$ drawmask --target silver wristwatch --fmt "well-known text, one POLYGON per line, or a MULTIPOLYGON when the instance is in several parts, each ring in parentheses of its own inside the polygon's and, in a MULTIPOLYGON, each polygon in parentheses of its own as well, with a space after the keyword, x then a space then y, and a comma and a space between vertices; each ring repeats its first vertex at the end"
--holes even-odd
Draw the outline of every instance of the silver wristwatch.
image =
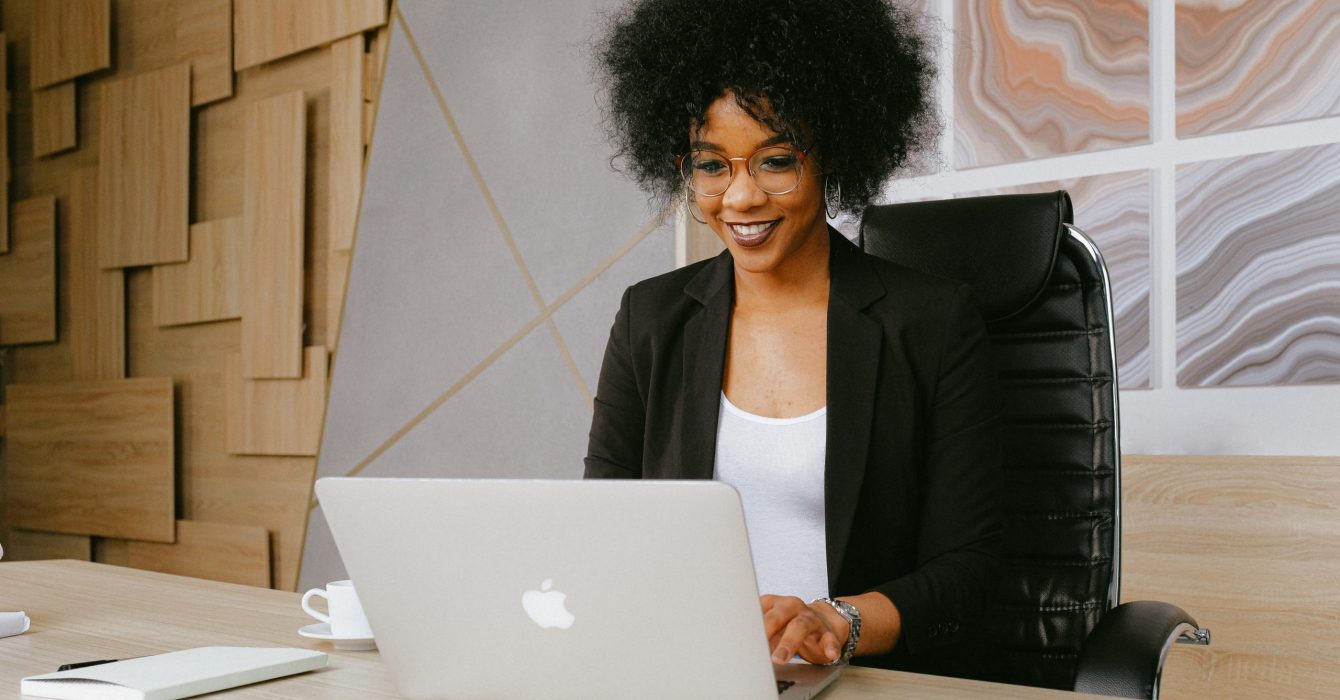
POLYGON ((840 656, 828 665, 833 665, 848 662, 853 656, 860 638, 861 628, 861 616, 859 610, 849 602, 824 597, 819 600, 833 607, 847 622, 849 626, 849 636, 840 656))

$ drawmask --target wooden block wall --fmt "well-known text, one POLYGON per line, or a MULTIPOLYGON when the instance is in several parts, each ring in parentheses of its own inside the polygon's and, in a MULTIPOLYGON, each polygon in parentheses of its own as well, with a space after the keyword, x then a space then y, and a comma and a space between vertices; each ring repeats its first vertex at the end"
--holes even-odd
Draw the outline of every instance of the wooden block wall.
POLYGON ((22 384, 8 385, 6 392, 9 425, 6 446, 7 514, 13 526, 41 531, 169 542, 174 541, 174 455, 173 390, 170 378, 137 378, 93 382, 22 384))
POLYGON ((351 249, 362 189, 362 172, 359 166, 364 156, 363 139, 363 93, 365 61, 364 40, 360 34, 337 41, 331 48, 331 130, 330 213, 331 249, 341 251, 351 249))
MULTIPOLYGON (((330 351, 333 347, 350 256, 348 222, 335 234, 334 189, 347 201, 352 183, 361 184, 364 152, 385 49, 387 2, 312 2, 315 14, 304 15, 303 2, 257 3, 239 10, 232 0, 138 0, 115 3, 107 33, 108 60, 47 85, 74 94, 73 144, 40 157, 29 147, 53 129, 34 103, 35 29, 42 2, 0 2, 0 28, 5 34, 12 109, 0 111, 10 128, 0 129, 6 173, 14 173, 4 204, 39 197, 54 198, 54 227, 46 255, 59 272, 45 304, 52 327, 43 341, 1 349, 5 384, 64 386, 99 379, 170 377, 174 446, 170 517, 177 542, 151 546, 147 534, 103 530, 71 535, 16 527, 29 513, 15 504, 12 441, 0 441, 0 462, 11 465, 0 515, 0 542, 12 547, 16 537, 86 545, 95 561, 152 568, 171 566, 178 573, 292 589, 296 584, 309 504, 330 351), (297 429, 248 455, 229 452, 227 360, 242 355, 241 283, 247 192, 247 122, 259 102, 286 97, 290 149, 284 163, 282 205, 259 208, 286 216, 284 274, 251 271, 256 282, 296 291, 284 317, 289 336, 283 345, 297 361, 291 379, 247 380, 238 416, 270 416, 271 429, 291 423, 297 429), (282 47, 261 62, 234 65, 234 42, 282 47), (302 414, 295 423, 273 412, 289 400, 302 414), (265 25, 240 32, 234 18, 260 18, 265 25), (347 40, 338 56, 330 43, 347 40)), ((124 472, 111 482, 79 481, 125 492, 132 477, 124 472)), ((78 501, 46 485, 37 489, 68 507, 78 501)), ((33 483, 21 465, 16 478, 26 486, 33 483)), ((78 30, 58 30, 59 40, 72 40, 78 30)), ((0 419, 13 416, 12 406, 0 403, 0 419)), ((0 264, 18 259, 0 247, 0 264)))
POLYGON ((233 96, 232 35, 232 0, 178 0, 171 9, 175 14, 174 32, 173 36, 177 60, 191 64, 191 105, 198 106, 233 96))
POLYGON ((45 0, 36 3, 35 31, 32 52, 32 85, 34 89, 50 86, 110 66, 110 36, 111 0, 45 0))
POLYGON ((103 84, 101 92, 100 141, 98 183, 101 240, 99 247, 100 262, 103 268, 123 267, 187 261, 188 257, 188 232, 190 140, 190 65, 177 65, 103 84))
POLYGON ((56 339, 57 308, 56 285, 56 218, 55 199, 50 196, 41 196, 12 204, 11 240, 10 250, 0 258, 0 345, 49 342, 56 339))
POLYGON ((131 541, 126 548, 127 566, 167 573, 255 586, 268 587, 271 581, 269 540, 267 531, 261 527, 182 520, 177 523, 177 541, 172 544, 131 541))
POLYGON ((4 551, 6 561, 26 561, 56 559, 72 559, 84 561, 92 561, 92 538, 85 535, 73 535, 13 529, 4 551))
POLYGON ((1166 697, 1241 699, 1272 698, 1331 698, 1340 682, 1340 613, 1336 584, 1340 573, 1340 458, 1266 457, 1125 456, 1123 466, 1123 600, 1162 600, 1179 606, 1212 631, 1211 647, 1174 645, 1163 671, 1162 694, 1166 697))
POLYGON ((384 24, 387 17, 387 4, 379 0, 234 0, 235 24, 234 58, 239 70, 289 55, 298 51, 329 42, 384 24))
POLYGON ((9 117, 10 109, 8 71, 8 41, 5 33, 0 33, 0 57, 0 254, 8 253, 9 241, 9 184, 11 177, 11 164, 9 156, 9 117))
POLYGON ((76 91, 74 82, 67 82, 54 86, 38 89, 33 92, 33 120, 34 124, 33 149, 36 156, 47 156, 76 147, 76 91))
POLYGON ((243 214, 244 251, 242 307, 242 375, 248 378, 302 378, 302 312, 304 245, 304 195, 306 119, 305 99, 301 90, 255 102, 246 114, 244 143, 243 214))
MULTIPOLYGON (((337 349, 343 304, 354 240, 354 231, 361 202, 362 183, 360 178, 357 204, 335 204, 333 194, 331 218, 332 236, 327 262, 327 319, 326 344, 332 353, 337 349), (335 208, 344 208, 337 214, 335 208)), ((362 60, 360 95, 362 106, 359 119, 360 158, 366 158, 374 120, 377 94, 382 80, 388 43, 386 32, 377 32, 365 45, 362 60)), ((332 161, 338 158, 334 151, 348 146, 335 146, 347 133, 348 123, 334 125, 336 117, 332 117, 332 161)), ((335 85, 344 81, 335 78, 332 87, 332 111, 338 110, 339 101, 348 98, 342 91, 338 99, 335 85)), ((332 62, 348 60, 348 56, 337 50, 332 50, 332 62)), ((346 79, 354 69, 347 66, 339 70, 332 65, 332 71, 342 71, 346 79)), ((331 193, 338 189, 333 181, 341 176, 332 173, 331 193)), ((351 181, 340 186, 346 189, 351 185, 351 181)), ((337 90, 348 90, 347 84, 337 90)))
POLYGON ((154 268, 153 289, 155 324, 162 326, 178 325, 241 318, 241 305, 243 242, 243 230, 240 216, 193 224, 190 228, 190 259, 184 263, 160 265, 154 268))
POLYGON ((69 297, 68 322, 73 377, 79 380, 120 379, 125 377, 125 281, 122 269, 100 269, 98 262, 98 243, 97 180, 95 167, 83 167, 71 173, 69 194, 66 200, 67 288, 69 297))
POLYGON ((316 457, 319 446, 328 378, 328 355, 325 347, 310 347, 304 352, 303 375, 298 379, 244 379, 240 366, 240 358, 229 358, 226 364, 227 417, 226 434, 228 452, 234 454, 307 456, 316 457))

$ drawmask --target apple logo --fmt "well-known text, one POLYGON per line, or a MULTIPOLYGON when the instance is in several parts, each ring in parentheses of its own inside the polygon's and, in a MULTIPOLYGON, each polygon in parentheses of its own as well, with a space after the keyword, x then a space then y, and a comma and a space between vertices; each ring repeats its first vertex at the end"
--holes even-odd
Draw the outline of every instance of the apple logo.
POLYGON ((552 628, 569 629, 576 619, 565 607, 566 594, 555 590, 550 590, 552 583, 552 579, 546 579, 542 582, 541 590, 527 590, 522 597, 522 605, 527 615, 541 628, 552 628))

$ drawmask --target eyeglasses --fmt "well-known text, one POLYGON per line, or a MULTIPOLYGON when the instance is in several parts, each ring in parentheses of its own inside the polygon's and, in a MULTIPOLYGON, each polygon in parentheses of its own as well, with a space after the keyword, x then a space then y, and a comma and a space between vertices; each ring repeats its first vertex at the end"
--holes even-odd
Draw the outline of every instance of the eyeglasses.
POLYGON ((733 161, 745 161, 749 173, 760 190, 772 195, 783 195, 795 190, 800 183, 807 152, 787 146, 768 146, 757 150, 748 157, 728 157, 710 150, 693 150, 677 157, 676 164, 689 189, 699 196, 713 197, 723 195, 734 179, 733 161))

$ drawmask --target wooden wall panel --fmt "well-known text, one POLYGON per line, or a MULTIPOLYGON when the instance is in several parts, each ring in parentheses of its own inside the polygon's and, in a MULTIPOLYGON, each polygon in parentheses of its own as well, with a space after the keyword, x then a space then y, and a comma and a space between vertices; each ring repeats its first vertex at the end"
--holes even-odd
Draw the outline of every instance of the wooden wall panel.
POLYGON ((188 262, 156 266, 153 272, 154 319, 157 325, 164 326, 233 319, 241 317, 242 235, 242 221, 239 216, 194 224, 190 228, 190 258, 188 262))
POLYGON ((229 453, 298 456, 315 456, 318 450, 324 413, 328 372, 328 352, 320 346, 306 348, 303 379, 247 379, 242 376, 237 358, 228 358, 225 373, 227 396, 227 445, 229 453))
POLYGON ((190 66, 185 63, 103 84, 100 93, 101 108, 99 136, 98 185, 101 239, 99 249, 101 267, 109 268, 185 261, 188 256, 188 236, 190 141, 190 66))
MULTIPOLYGON (((315 467, 315 458, 229 455, 225 447, 226 409, 223 369, 226 356, 240 352, 240 322, 232 321, 160 328, 153 323, 151 271, 139 269, 129 274, 128 290, 131 336, 130 375, 173 376, 178 385, 181 492, 179 518, 264 526, 271 532, 274 586, 293 591, 302 550, 315 467)), ((245 117, 253 101, 303 88, 315 95, 307 104, 307 160, 308 256, 325 258, 326 178, 321 168, 327 161, 329 100, 322 94, 329 88, 329 56, 327 51, 309 51, 236 75, 235 97, 195 111, 193 151, 193 215, 196 220, 212 220, 240 214, 243 207, 245 117)), ((316 309, 305 310, 307 345, 322 345, 325 323, 316 317, 316 309)), ((307 291, 326 290, 327 280, 309 260, 303 300, 314 299, 307 291)))
MULTIPOLYGON (((208 460, 197 465, 192 491, 188 493, 183 513, 195 518, 262 526, 271 531, 271 586, 291 592, 296 589, 315 472, 315 458, 240 456, 226 455, 221 447, 208 460)), ((223 444, 223 427, 221 423, 213 428, 219 435, 217 442, 223 444)), ((217 411, 224 412, 221 404, 217 411)))
POLYGON ((68 322, 74 378, 78 380, 120 379, 125 377, 125 357, 126 337, 124 272, 120 269, 100 269, 98 262, 98 242, 97 177, 96 168, 90 166, 72 172, 66 224, 68 247, 66 284, 68 291, 68 322))
POLYGON ((27 561, 57 559, 73 559, 83 561, 92 561, 92 538, 88 536, 21 530, 10 530, 8 541, 5 548, 5 560, 10 561, 27 561))
POLYGON ((71 81, 33 91, 33 145, 34 155, 38 157, 50 156, 60 152, 75 148, 77 144, 76 121, 76 84, 71 81))
POLYGON ((0 258, 0 345, 53 342, 57 339, 56 254, 56 213, 54 196, 41 196, 14 203, 11 211, 10 250, 0 258))
POLYGON ((0 34, 0 61, 0 254, 8 253, 9 244, 9 185, 12 175, 12 164, 9 154, 9 115, 11 107, 9 96, 8 65, 8 44, 6 34, 0 34))
POLYGON ((271 580, 269 534, 261 527, 183 520, 177 523, 177 542, 172 544, 132 541, 127 544, 128 563, 130 567, 174 574, 268 588, 271 580))
POLYGON ((198 106, 233 96, 232 0, 179 0, 175 5, 176 14, 175 35, 177 60, 191 63, 191 106, 198 106))
POLYGON ((331 46, 331 117, 330 122, 329 217, 330 247, 336 250, 348 250, 352 248, 362 186, 364 152, 363 147, 363 103, 365 55, 363 35, 356 35, 338 41, 331 46))
MULTIPOLYGON (((315 469, 314 457, 231 455, 226 450, 225 358, 241 351, 239 320, 161 327, 154 324, 153 268, 124 269, 126 373, 130 376, 173 376, 176 410, 177 478, 177 518, 262 527, 270 533, 272 585, 290 590, 296 586, 315 469)), ((211 221, 243 214, 245 116, 254 101, 302 89, 306 95, 304 322, 304 345, 323 345, 339 306, 326 298, 342 288, 343 267, 328 262, 330 161, 331 61, 329 49, 304 51, 236 74, 218 85, 232 90, 233 99, 216 100, 191 111, 190 221, 211 221)), ((12 192, 58 193, 57 264, 63 286, 71 269, 69 237, 78 233, 65 222, 80 211, 70 178, 73 170, 99 164, 101 145, 101 89, 109 82, 190 61, 192 103, 199 105, 206 95, 201 86, 218 70, 206 69, 202 54, 224 62, 232 55, 231 34, 223 53, 203 49, 216 44, 220 23, 193 26, 194 18, 217 12, 226 0, 122 0, 114 3, 112 70, 79 79, 78 150, 51 159, 32 159, 32 92, 25 77, 31 74, 27 50, 7 54, 18 80, 8 134, 15 143, 12 192), (211 26, 215 39, 197 40, 211 26)), ((20 346, 6 352, 3 382, 75 382, 71 346, 79 336, 72 327, 71 295, 62 287, 58 302, 59 342, 20 346)), ((31 43, 37 1, 0 2, 1 25, 15 47, 31 43)), ((94 536, 94 556, 98 561, 128 566, 128 540, 94 536)), ((365 109, 372 111, 380 69, 366 72, 365 109)), ((385 48, 387 28, 383 24, 370 45, 385 48)), ((376 55, 367 54, 368 66, 375 65, 376 55)))
POLYGON ((178 427, 179 518, 265 527, 271 534, 273 585, 288 590, 295 589, 315 468, 315 458, 235 455, 226 452, 226 389, 224 374, 226 359, 239 353, 240 321, 229 321, 181 326, 158 327, 153 321, 152 270, 140 269, 128 273, 128 326, 131 343, 128 369, 132 376, 173 376, 176 392, 178 427))
POLYGON ((31 52, 31 84, 34 89, 48 86, 111 66, 111 0, 41 0, 36 3, 35 22, 31 52))
POLYGON ((234 0, 234 58, 236 69, 241 70, 385 24, 387 5, 386 0, 234 0))
POLYGON ((139 378, 131 379, 55 384, 13 384, 6 389, 10 431, 6 441, 7 511, 11 525, 25 529, 168 542, 173 541, 175 523, 173 386, 169 378, 139 378))
POLYGON ((1123 600, 1154 599, 1177 604, 1213 631, 1211 647, 1174 646, 1164 670, 1161 692, 1169 697, 1260 698, 1329 698, 1340 683, 1340 600, 1334 583, 1340 579, 1340 458, 1272 457, 1168 457, 1126 456, 1123 465, 1123 600))
POLYGON ((129 542, 125 540, 94 537, 92 541, 93 562, 126 567, 130 567, 128 550, 129 542))
POLYGON ((337 350, 345 296, 352 257, 352 250, 337 250, 333 248, 328 251, 327 262, 327 301, 326 346, 333 354, 337 350))
POLYGON ((365 145, 370 144, 377 106, 384 76, 389 40, 388 33, 379 31, 372 35, 365 57, 363 99, 364 97, 363 139, 365 145))
POLYGON ((297 91, 258 101, 248 107, 245 126, 243 216, 245 259, 243 276, 241 372, 247 378, 302 378, 303 273, 304 251, 304 207, 306 115, 303 91, 297 91))

